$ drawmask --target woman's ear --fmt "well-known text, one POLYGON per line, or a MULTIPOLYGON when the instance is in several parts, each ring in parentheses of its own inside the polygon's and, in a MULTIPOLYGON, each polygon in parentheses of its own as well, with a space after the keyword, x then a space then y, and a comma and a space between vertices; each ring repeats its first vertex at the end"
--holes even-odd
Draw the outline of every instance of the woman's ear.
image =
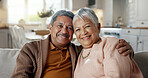
POLYGON ((100 34, 100 29, 101 25, 102 24, 98 23, 97 26, 99 32, 100 34))

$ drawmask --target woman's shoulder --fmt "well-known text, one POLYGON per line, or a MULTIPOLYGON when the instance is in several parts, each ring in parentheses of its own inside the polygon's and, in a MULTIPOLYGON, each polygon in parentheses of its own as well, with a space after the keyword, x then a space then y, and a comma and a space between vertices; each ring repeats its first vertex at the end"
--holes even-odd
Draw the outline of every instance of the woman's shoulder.
POLYGON ((101 37, 101 40, 106 40, 110 41, 111 40, 115 40, 113 41, 120 40, 118 38, 114 37, 101 37))
POLYGON ((119 39, 115 37, 101 37, 102 42, 104 42, 106 44, 117 44, 119 41, 119 39))

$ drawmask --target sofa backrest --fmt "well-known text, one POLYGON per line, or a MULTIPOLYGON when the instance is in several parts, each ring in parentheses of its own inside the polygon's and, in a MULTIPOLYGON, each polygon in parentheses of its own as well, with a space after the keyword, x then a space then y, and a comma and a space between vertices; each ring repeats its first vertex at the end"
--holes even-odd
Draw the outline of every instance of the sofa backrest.
POLYGON ((143 74, 144 78, 148 78, 148 52, 139 52, 134 55, 134 59, 138 65, 143 74))
POLYGON ((16 59, 18 55, 20 50, 18 49, 0 49, 0 78, 10 78, 14 69, 16 63, 16 59))

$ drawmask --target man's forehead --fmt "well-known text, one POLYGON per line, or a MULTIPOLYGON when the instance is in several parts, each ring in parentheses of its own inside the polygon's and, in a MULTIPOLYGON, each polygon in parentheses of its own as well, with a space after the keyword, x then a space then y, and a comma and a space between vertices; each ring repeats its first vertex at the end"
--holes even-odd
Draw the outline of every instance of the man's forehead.
POLYGON ((68 18, 73 19, 71 17, 62 15, 63 16, 57 16, 57 18, 62 18, 60 19, 64 18, 68 18))
POLYGON ((56 22, 62 24, 67 23, 72 24, 72 18, 71 18, 67 16, 58 16, 55 21, 56 22))
MULTIPOLYGON (((67 23, 59 22, 57 23, 61 25, 63 25, 67 23)), ((70 23, 70 24, 68 23, 69 25, 73 25, 70 23)))

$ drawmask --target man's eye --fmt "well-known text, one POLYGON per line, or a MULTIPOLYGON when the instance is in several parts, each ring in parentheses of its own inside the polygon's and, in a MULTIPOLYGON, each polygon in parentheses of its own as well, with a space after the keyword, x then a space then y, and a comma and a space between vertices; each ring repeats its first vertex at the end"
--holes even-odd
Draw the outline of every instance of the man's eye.
POLYGON ((59 28, 60 28, 64 27, 61 25, 56 26, 59 28))
POLYGON ((70 26, 67 28, 73 30, 73 28, 74 27, 70 26))

